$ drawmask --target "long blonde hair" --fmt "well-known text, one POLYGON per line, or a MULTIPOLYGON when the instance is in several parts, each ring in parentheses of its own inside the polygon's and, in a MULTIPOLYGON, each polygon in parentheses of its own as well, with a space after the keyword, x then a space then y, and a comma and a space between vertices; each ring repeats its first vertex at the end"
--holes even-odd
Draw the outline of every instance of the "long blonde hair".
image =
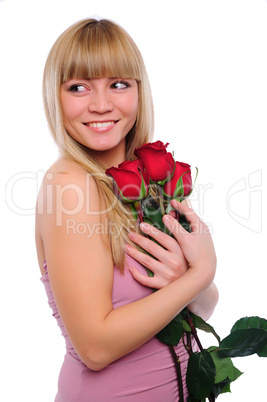
POLYGON ((126 137, 126 159, 135 159, 134 149, 152 140, 154 125, 154 118, 153 105, 149 81, 142 56, 134 41, 125 30, 115 23, 109 20, 86 19, 76 23, 63 32, 53 46, 48 56, 44 70, 43 85, 43 96, 46 115, 51 132, 63 157, 73 160, 89 172, 95 179, 101 196, 106 206, 113 205, 109 210, 109 221, 120 228, 119 232, 110 232, 110 242, 114 263, 122 272, 124 264, 124 244, 128 239, 128 230, 137 230, 128 207, 116 200, 112 190, 112 179, 105 176, 105 168, 94 157, 90 150, 73 139, 67 132, 63 124, 62 111, 60 97, 60 89, 62 84, 72 78, 88 78, 93 79, 105 77, 113 77, 135 79, 138 85, 138 94, 139 104, 136 122, 126 137))

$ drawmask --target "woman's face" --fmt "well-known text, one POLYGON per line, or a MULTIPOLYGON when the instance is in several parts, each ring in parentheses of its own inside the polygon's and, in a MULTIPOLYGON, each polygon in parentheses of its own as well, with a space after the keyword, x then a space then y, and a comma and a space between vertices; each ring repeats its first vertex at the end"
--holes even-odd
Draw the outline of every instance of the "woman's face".
MULTIPOLYGON (((138 86, 136 81, 132 79, 102 78, 98 79, 72 79, 62 84, 61 89, 61 100, 64 126, 71 137, 81 144, 89 148, 95 152, 96 157, 110 159, 111 155, 118 159, 118 164, 125 158, 125 142, 126 136, 133 126, 136 120, 138 108, 138 86)), ((105 164, 105 159, 100 161, 105 164)))

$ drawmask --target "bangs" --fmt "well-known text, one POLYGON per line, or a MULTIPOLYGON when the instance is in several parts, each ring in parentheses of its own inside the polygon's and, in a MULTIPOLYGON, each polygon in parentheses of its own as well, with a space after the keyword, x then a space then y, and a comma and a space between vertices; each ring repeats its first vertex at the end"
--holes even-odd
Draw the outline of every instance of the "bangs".
POLYGON ((84 26, 70 38, 70 40, 62 58, 61 79, 62 83, 74 78, 87 79, 94 79, 106 77, 111 78, 125 78, 141 81, 141 67, 140 65, 141 55, 138 59, 139 50, 128 35, 122 34, 120 30, 106 20, 102 20, 84 26))

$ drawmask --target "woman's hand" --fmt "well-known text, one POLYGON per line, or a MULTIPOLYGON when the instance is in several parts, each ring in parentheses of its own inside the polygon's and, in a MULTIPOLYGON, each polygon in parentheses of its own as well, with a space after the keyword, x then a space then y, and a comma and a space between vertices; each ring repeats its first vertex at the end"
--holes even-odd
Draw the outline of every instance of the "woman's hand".
POLYGON ((149 253, 149 255, 129 245, 126 245, 126 251, 129 255, 154 273, 153 277, 143 275, 135 268, 130 268, 133 277, 139 282, 144 285, 155 289, 159 289, 179 278, 187 271, 188 265, 177 240, 166 234, 149 224, 145 223, 141 223, 140 228, 144 234, 151 237, 156 240, 159 244, 141 234, 135 233, 129 233, 129 239, 149 253))
POLYGON ((154 238, 160 245, 145 237, 139 234, 133 233, 129 235, 130 239, 154 257, 152 257, 128 245, 126 247, 127 253, 154 273, 154 277, 148 277, 144 276, 136 269, 131 270, 133 277, 139 282, 144 285, 158 289, 168 284, 182 276, 188 269, 202 271, 203 280, 207 279, 211 283, 215 274, 216 262, 216 257, 210 233, 207 227, 195 213, 191 208, 172 199, 171 204, 179 212, 184 214, 190 223, 192 232, 188 233, 170 213, 163 217, 163 221, 165 225, 174 236, 173 238, 150 225, 142 223, 140 226, 144 233, 154 238))

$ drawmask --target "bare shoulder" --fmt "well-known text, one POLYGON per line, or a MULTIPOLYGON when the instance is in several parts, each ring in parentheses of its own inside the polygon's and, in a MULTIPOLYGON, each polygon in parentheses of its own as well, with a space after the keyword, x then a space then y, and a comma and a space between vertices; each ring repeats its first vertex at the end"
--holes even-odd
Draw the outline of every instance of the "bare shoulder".
POLYGON ((45 246, 53 239, 61 237, 63 233, 68 235, 79 234, 79 238, 88 236, 91 228, 101 224, 106 218, 105 209, 101 200, 96 182, 90 173, 76 163, 69 160, 59 160, 48 169, 44 177, 39 193, 36 206, 36 244, 40 270, 45 254, 45 246))
POLYGON ((101 205, 98 192, 98 188, 96 182, 90 173, 73 161, 63 159, 58 161, 47 170, 42 183, 37 200, 36 211, 37 216, 46 215, 53 215, 60 211, 66 214, 76 214, 79 212, 92 210, 96 213, 101 211, 101 205))
POLYGON ((41 191, 47 190, 47 185, 49 189, 50 188, 55 185, 59 187, 60 186, 68 185, 67 189, 70 189, 72 184, 75 189, 77 185, 82 187, 80 188, 85 188, 86 180, 90 180, 91 176, 89 172, 88 172, 82 167, 73 161, 64 159, 60 159, 53 164, 47 171, 44 177, 40 193, 41 191))

